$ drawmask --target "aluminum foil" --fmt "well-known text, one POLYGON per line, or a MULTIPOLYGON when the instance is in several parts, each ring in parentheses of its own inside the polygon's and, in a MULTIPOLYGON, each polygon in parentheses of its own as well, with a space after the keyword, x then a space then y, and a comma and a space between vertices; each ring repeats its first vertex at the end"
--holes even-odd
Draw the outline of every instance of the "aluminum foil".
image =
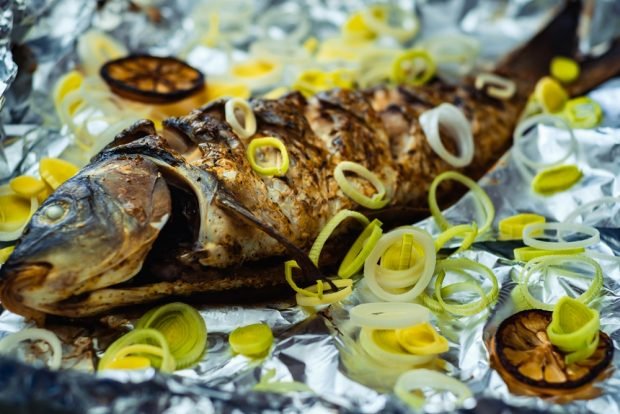
MULTIPOLYGON (((356 354, 356 329, 348 321, 347 310, 358 303, 374 299, 362 281, 357 282, 354 294, 344 302, 313 314, 288 302, 233 306, 205 306, 200 309, 209 329, 207 357, 196 367, 165 376, 154 371, 93 373, 95 357, 121 330, 130 327, 136 315, 110 315, 95 326, 53 323, 50 327, 63 339, 65 356, 62 371, 51 372, 39 366, 0 357, 0 412, 163 412, 168 413, 207 412, 405 412, 409 409, 389 392, 397 374, 355 362, 364 355, 356 354), (232 355, 226 339, 233 328, 261 321, 271 325, 276 339, 272 352, 260 361, 232 355), (291 394, 256 392, 253 387, 270 376, 272 389, 293 382, 306 385, 307 390, 291 394)), ((55 116, 50 97, 51 84, 76 63, 75 40, 91 26, 112 33, 132 50, 181 55, 212 77, 222 73, 234 56, 244 56, 250 41, 263 35, 257 27, 229 25, 234 34, 229 50, 201 45, 196 36, 201 30, 201 12, 225 3, 217 0, 205 2, 155 0, 87 2, 61 0, 53 1, 0 1, 0 93, 7 100, 1 115, 5 133, 0 144, 0 184, 15 174, 33 172, 41 156, 57 156, 68 149, 73 138, 55 116), (29 52, 11 53, 10 40, 29 52), (34 57, 36 68, 26 65, 34 57)), ((603 383, 604 396, 563 406, 551 405, 537 398, 512 396, 497 373, 490 369, 484 339, 493 333, 500 321, 514 310, 509 295, 521 266, 509 258, 515 243, 488 239, 461 255, 492 267, 501 285, 500 299, 493 312, 465 319, 438 317, 435 323, 450 342, 450 351, 443 356, 443 367, 470 387, 476 397, 465 405, 477 412, 529 412, 539 410, 563 412, 620 411, 620 372, 603 383)), ((620 196, 620 108, 620 78, 598 88, 589 95, 603 106, 605 121, 597 130, 576 131, 579 148, 572 160, 584 171, 584 178, 572 189, 549 198, 533 195, 509 152, 480 182, 496 205, 496 222, 517 212, 532 211, 559 222, 578 206, 601 196, 620 196)), ((557 1, 424 0, 414 4, 423 22, 422 38, 440 32, 463 31, 482 40, 482 58, 488 63, 530 37, 553 15, 557 1)), ((310 0, 303 2, 234 1, 240 14, 258 16, 270 7, 299 7, 310 24, 308 32, 320 38, 335 34, 349 11, 363 7, 364 1, 310 0)), ((620 306, 616 297, 620 281, 620 263, 604 259, 605 291, 599 302, 602 328, 617 342, 620 325, 620 306)), ((620 206, 612 204, 581 218, 601 231, 602 242, 596 247, 597 253, 620 255, 620 206)), ((552 127, 538 129, 538 138, 524 140, 524 152, 545 160, 566 143, 566 136, 552 127)), ((450 222, 469 222, 478 214, 471 197, 467 196, 445 212, 450 222)), ((0 316, 0 337, 27 327, 23 318, 5 311, 0 316)), ((584 288, 584 283, 543 285, 539 293, 548 298, 584 288)), ((427 407, 430 412, 452 411, 451 400, 444 395, 432 395, 427 407)), ((436 235, 438 230, 431 219, 418 224, 436 235)), ((402 1, 403 7, 412 7, 414 3, 402 1)), ((618 367, 619 348, 613 364, 618 367)))

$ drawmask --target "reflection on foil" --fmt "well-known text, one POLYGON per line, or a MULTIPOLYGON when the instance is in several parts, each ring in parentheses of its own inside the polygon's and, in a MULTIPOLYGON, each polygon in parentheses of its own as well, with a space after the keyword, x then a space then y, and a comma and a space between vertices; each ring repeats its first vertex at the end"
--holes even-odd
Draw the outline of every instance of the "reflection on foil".
MULTIPOLYGON (((208 326, 208 353, 200 364, 167 377, 151 370, 142 372, 106 372, 94 375, 75 371, 52 372, 4 358, 0 359, 0 412, 10 412, 4 407, 28 407, 28 412, 157 412, 174 413, 197 412, 406 412, 406 407, 389 393, 397 375, 360 362, 355 343, 357 329, 348 322, 347 310, 361 301, 373 300, 372 295, 359 280, 354 295, 342 304, 312 315, 290 303, 271 303, 266 305, 205 307, 200 311, 208 326), (276 339, 270 355, 258 361, 230 353, 227 335, 236 327, 258 322, 270 324, 276 339), (251 391, 261 378, 273 372, 275 381, 305 383, 312 391, 289 395, 251 391)), ((209 29, 209 12, 218 2, 169 1, 163 0, 80 2, 74 0, 40 1, 0 2, 0 95, 13 82, 2 116, 5 135, 0 144, 0 184, 16 173, 34 173, 41 157, 60 155, 72 142, 71 133, 58 120, 49 94, 56 79, 76 64, 75 41, 89 26, 111 33, 133 51, 181 55, 212 76, 222 75, 233 59, 245 56, 248 41, 259 35, 259 30, 248 23, 267 9, 269 3, 235 0, 240 12, 223 18, 222 29, 233 34, 226 49, 207 44, 202 37, 209 29), (32 54, 37 64, 17 81, 15 60, 25 61, 32 54), (25 47, 22 58, 10 54, 9 36, 25 47)), ((502 379, 490 368, 484 341, 493 333, 500 321, 515 311, 510 296, 520 266, 510 259, 514 243, 488 241, 478 243, 462 255, 493 268, 501 288, 498 303, 490 313, 466 318, 436 317, 435 324, 450 341, 450 351, 443 356, 442 368, 468 384, 475 395, 478 412, 500 412, 505 405, 568 412, 620 410, 620 372, 601 385, 606 393, 596 400, 576 402, 560 408, 538 399, 510 395, 502 379)), ((480 182, 495 204, 498 220, 519 212, 535 212, 553 220, 562 220, 577 207, 602 196, 620 196, 620 108, 620 78, 593 90, 590 97, 600 103, 606 116, 598 130, 576 130, 579 154, 570 160, 580 166, 586 177, 569 191, 545 198, 532 193, 509 152, 480 182)), ((464 31, 482 41, 482 56, 490 61, 529 37, 553 14, 554 1, 501 1, 421 0, 416 5, 424 24, 422 39, 438 32, 464 31)), ((94 358, 133 319, 133 315, 112 315, 88 327, 77 325, 50 325, 65 342, 64 367, 92 372, 94 358)), ((364 2, 307 0, 305 9, 313 36, 333 36, 349 11, 362 7, 364 2)), ((604 295, 599 301, 602 329, 618 340, 620 306, 615 293, 620 289, 620 266, 617 261, 602 260, 606 277, 604 295)), ((581 218, 600 229, 602 242, 595 252, 620 255, 620 204, 614 204, 581 218)), ((538 138, 524 142, 524 152, 540 154, 542 162, 551 160, 563 137, 552 128, 546 128, 538 138)), ((472 198, 467 196, 445 213, 453 223, 467 223, 478 214, 472 198)), ((28 326, 22 318, 4 311, 0 316, 0 337, 28 326)), ((553 298, 571 286, 551 284, 540 287, 540 295, 553 298)), ((428 409, 434 412, 448 409, 449 401, 439 395, 430 397, 428 409)), ((439 233, 432 219, 419 224, 434 234, 439 233)), ((283 34, 267 27, 265 32, 279 38, 283 34)), ((401 1, 404 7, 413 7, 411 2, 401 1)), ((295 8, 293 2, 276 2, 295 8)))

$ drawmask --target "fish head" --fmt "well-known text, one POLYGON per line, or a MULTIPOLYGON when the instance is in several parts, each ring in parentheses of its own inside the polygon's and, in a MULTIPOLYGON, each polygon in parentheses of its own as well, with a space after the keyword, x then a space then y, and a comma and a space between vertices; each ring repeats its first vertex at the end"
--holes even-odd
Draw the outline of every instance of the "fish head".
POLYGON ((103 159, 85 169, 59 187, 44 203, 34 215, 8 261, 0 270, 0 298, 5 307, 23 315, 32 315, 38 312, 55 313, 52 308, 62 306, 61 301, 126 281, 139 271, 146 256, 171 212, 170 191, 154 163, 140 156, 103 159))

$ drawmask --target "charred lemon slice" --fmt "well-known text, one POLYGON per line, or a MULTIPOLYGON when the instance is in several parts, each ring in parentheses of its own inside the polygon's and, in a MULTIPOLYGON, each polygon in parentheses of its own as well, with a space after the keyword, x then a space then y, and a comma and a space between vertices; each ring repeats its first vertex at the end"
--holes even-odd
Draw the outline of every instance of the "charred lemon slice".
POLYGON ((547 328, 552 320, 552 312, 541 310, 525 310, 510 317, 501 323, 489 347, 493 367, 497 370, 513 393, 551 398, 558 402, 568 402, 575 399, 588 399, 596 397, 599 392, 592 383, 605 377, 614 353, 611 339, 604 333, 599 331, 599 340, 597 348, 591 356, 584 360, 569 364, 565 364, 565 354, 552 344, 547 335, 547 328))
POLYGON ((171 57, 159 57, 147 55, 133 55, 110 61, 103 65, 100 71, 102 77, 114 93, 131 100, 154 104, 159 104, 176 102, 195 94, 203 89, 205 81, 202 73, 181 60, 171 57))

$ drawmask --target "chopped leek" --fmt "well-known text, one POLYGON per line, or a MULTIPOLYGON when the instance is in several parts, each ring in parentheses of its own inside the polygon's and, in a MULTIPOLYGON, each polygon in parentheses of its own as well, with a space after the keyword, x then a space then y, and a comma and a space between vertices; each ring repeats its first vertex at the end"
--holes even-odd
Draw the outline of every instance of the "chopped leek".
POLYGON ((183 369, 194 365, 201 359, 206 349, 207 343, 207 330, 206 325, 203 319, 196 309, 183 303, 171 303, 153 309, 146 313, 136 324, 136 328, 152 328, 162 333, 166 339, 170 351, 176 362, 176 369, 183 369))
POLYGON ((449 347, 448 341, 435 330, 430 323, 426 322, 406 328, 396 330, 396 336, 400 345, 410 353, 418 355, 433 355, 443 353, 448 351, 449 347))
POLYGON ((389 203, 389 199, 386 195, 386 190, 384 185, 377 176, 359 163, 347 161, 341 161, 336 167, 334 171, 334 178, 338 184, 343 193, 362 206, 371 209, 378 209, 382 208, 389 203), (344 172, 352 172, 369 181, 374 186, 376 193, 371 197, 367 196, 357 189, 346 177, 344 172))
POLYGON ((587 97, 579 97, 570 100, 566 103, 563 114, 567 120, 571 127, 587 129, 596 127, 601 121, 603 117, 602 107, 595 101, 587 97))
POLYGON ((39 172, 42 179, 55 190, 63 183, 73 176, 78 172, 78 167, 64 160, 53 158, 42 158, 39 167, 39 172))
POLYGON ((380 220, 374 219, 357 238, 346 254, 338 270, 338 275, 342 278, 349 278, 361 270, 364 264, 364 262, 372 250, 383 233, 380 220))
POLYGON ((229 344, 234 352, 249 357, 263 357, 269 350, 273 342, 273 335, 269 326, 262 323, 259 323, 236 328, 229 336, 229 344))
POLYGON ((576 165, 560 165, 547 168, 539 172, 534 178, 531 185, 534 192, 544 195, 549 195, 569 189, 581 179, 583 175, 582 173, 576 165))
POLYGON ((503 219, 499 222, 499 226, 500 239, 507 240, 518 239, 522 239, 523 228, 528 225, 534 223, 542 223, 546 222, 546 218, 540 215, 528 213, 521 213, 503 219))
POLYGON ((274 137, 265 137, 261 138, 254 138, 247 147, 247 156, 253 170, 264 176, 284 176, 288 170, 289 166, 289 158, 287 149, 282 141, 274 137), (281 160, 277 165, 269 166, 261 166, 256 160, 256 149, 268 148, 267 147, 278 150, 280 154, 281 160))
POLYGON ((558 80, 564 83, 570 83, 574 81, 579 77, 580 71, 579 64, 572 59, 565 57, 561 56, 557 56, 552 59, 550 66, 550 72, 553 77, 558 80))
POLYGON ((556 113, 561 111, 568 100, 568 94, 557 81, 550 77, 544 77, 540 79, 536 85, 534 94, 536 98, 541 105, 544 111, 550 113, 556 113))
POLYGON ((98 366, 99 371, 107 369, 111 369, 112 363, 118 358, 123 358, 128 356, 135 352, 141 357, 143 353, 159 356, 157 367, 161 372, 170 373, 174 371, 176 367, 176 363, 174 358, 170 352, 166 338, 162 333, 154 329, 136 329, 120 337, 109 346, 100 360, 98 366), (151 346, 148 348, 133 348, 123 351, 123 349, 134 345, 151 346), (155 342, 155 346, 150 344, 155 342), (160 351, 156 351, 157 347, 160 351))
POLYGON ((40 193, 46 189, 45 183, 38 179, 34 177, 22 175, 14 178, 10 182, 10 186, 13 191, 17 194, 21 196, 29 199, 36 196, 40 193))
POLYGON ((436 70, 436 65, 430 54, 424 50, 418 49, 411 49, 400 54, 394 61, 392 65, 392 78, 395 83, 400 84, 409 84, 415 86, 425 85, 435 74, 436 70), (422 68, 419 67, 421 63, 422 68))

